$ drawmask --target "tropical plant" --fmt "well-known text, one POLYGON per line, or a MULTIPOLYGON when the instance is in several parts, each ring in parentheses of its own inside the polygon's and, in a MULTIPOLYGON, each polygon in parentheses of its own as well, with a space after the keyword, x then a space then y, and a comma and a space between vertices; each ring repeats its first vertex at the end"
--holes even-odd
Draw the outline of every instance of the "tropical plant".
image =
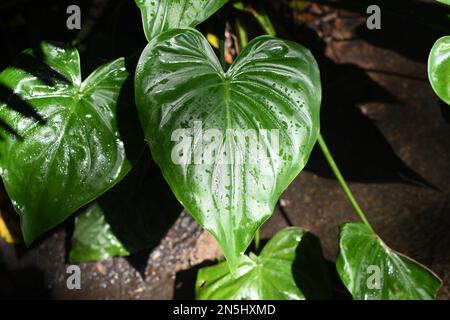
MULTIPOLYGON (((428 69, 429 79, 433 89, 436 93, 445 103, 450 105, 450 36, 444 36, 436 41, 430 53, 428 64, 428 69)), ((450 6, 450 1, 446 0, 440 0, 440 2, 450 6)))
MULTIPOLYGON (((223 251, 227 262, 199 270, 195 295, 200 299, 328 299, 333 297, 327 269, 318 241, 306 230, 294 227, 279 231, 258 254, 247 251, 252 241, 256 242, 255 251, 259 251, 259 227, 270 217, 281 194, 305 166, 316 141, 362 222, 346 222, 340 228, 339 253, 336 266, 340 278, 354 299, 434 299, 441 284, 439 278, 422 265, 389 248, 375 232, 352 194, 320 133, 321 80, 319 68, 311 52, 300 44, 278 38, 268 15, 240 2, 234 3, 234 9, 251 13, 266 33, 247 43, 248 34, 241 24, 237 23, 241 51, 231 66, 227 65, 222 43, 218 44, 219 56, 203 34, 194 28, 221 8, 227 0, 176 0, 135 0, 141 11, 144 30, 148 43, 141 55, 135 73, 135 101, 144 135, 153 157, 178 200, 204 229, 213 234, 223 251), (252 132, 261 138, 251 146, 252 132), (205 145, 216 145, 216 150, 205 149, 205 145), (305 261, 313 262, 313 268, 307 267, 305 261), (377 276, 372 273, 375 267, 381 273, 377 276)), ((78 52, 74 47, 44 42, 37 49, 23 51, 16 63, 0 73, 0 85, 10 90, 10 99, 0 106, 0 116, 5 123, 0 129, 6 138, 0 141, 0 172, 8 194, 20 218, 23 236, 27 245, 120 182, 138 161, 130 158, 125 149, 116 111, 120 91, 128 75, 122 58, 100 67, 82 82, 78 52)), ((77 217, 70 260, 80 262, 129 253, 110 229, 99 206, 94 201, 77 217)), ((448 40, 444 39, 432 53, 430 71, 433 87, 445 101, 449 101, 447 63, 440 58, 450 53, 448 40)), ((130 99, 129 108, 135 107, 130 99)))

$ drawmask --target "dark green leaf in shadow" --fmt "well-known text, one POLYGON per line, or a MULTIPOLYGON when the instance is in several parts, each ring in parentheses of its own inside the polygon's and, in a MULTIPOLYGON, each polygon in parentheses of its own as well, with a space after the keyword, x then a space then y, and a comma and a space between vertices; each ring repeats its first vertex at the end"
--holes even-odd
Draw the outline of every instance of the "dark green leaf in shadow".
POLYGON ((97 202, 95 202, 75 218, 75 228, 72 240, 72 245, 69 257, 70 263, 80 263, 104 260, 116 256, 127 256, 129 253, 112 232, 110 226, 104 217, 102 209, 97 202))
POLYGON ((262 300, 294 300, 313 299, 323 299, 330 298, 331 294, 330 284, 320 246, 317 239, 305 230, 297 227, 289 227, 278 232, 266 245, 258 257, 252 253, 248 256, 244 255, 240 257, 238 267, 233 275, 225 262, 217 265, 200 269, 196 280, 196 299, 262 300), (299 266, 303 269, 298 270, 299 266))
POLYGON ((406 299, 410 300, 429 299, 435 298, 441 285, 441 280, 429 270, 417 262, 387 247, 381 239, 363 223, 346 223, 340 227, 340 250, 336 265, 339 274, 343 282, 354 298, 358 300, 402 300, 406 299))
POLYGON ((134 253, 141 250, 155 247, 166 234, 169 229, 180 215, 182 208, 174 196, 162 175, 159 169, 151 160, 150 152, 147 149, 140 161, 124 179, 101 197, 97 200, 100 205, 113 232, 129 252, 134 253))
POLYGON ((177 198, 199 223, 217 239, 231 267, 236 267, 240 256, 245 252, 256 231, 270 216, 280 195, 304 167, 318 137, 321 94, 320 74, 316 61, 309 51, 299 44, 267 36, 262 36, 251 41, 228 71, 224 72, 212 48, 201 33, 193 29, 167 31, 150 42, 144 51, 138 64, 136 74, 136 103, 143 128, 154 158, 177 198))
MULTIPOLYGON (((104 224, 108 226, 109 233, 114 234, 113 245, 118 241, 122 244, 124 249, 131 254, 133 254, 145 249, 150 249, 156 246, 166 234, 181 213, 182 209, 164 180, 159 169, 151 160, 150 152, 146 150, 139 161, 125 178, 99 198, 87 208, 87 212, 91 211, 93 206, 99 212, 98 219, 104 219, 104 224)), ((112 251, 106 249, 110 244, 102 235, 96 241, 97 229, 91 227, 87 224, 76 224, 73 239, 72 251, 78 251, 73 262, 85 262, 75 258, 79 257, 84 258, 76 243, 84 243, 89 244, 91 240, 96 251, 91 250, 88 256, 95 260, 105 259, 121 254, 116 254, 112 251), (105 245, 105 249, 100 248, 100 244, 105 245), (96 252, 98 259, 94 259, 96 252)), ((87 213, 82 211, 79 216, 83 216, 87 213)))
POLYGON ((436 94, 445 102, 450 106, 450 36, 444 36, 438 40, 434 45, 431 51, 428 62, 428 73, 430 82, 436 94))
POLYGON ((208 18, 221 8, 228 0, 210 0, 208 1, 202 0, 136 0, 136 3, 141 11, 144 30, 148 42, 158 35, 165 31, 178 28, 191 27, 193 28, 208 18))
POLYGON ((128 75, 122 58, 99 67, 85 81, 81 80, 79 53, 75 48, 58 46, 44 42, 37 49, 24 51, 15 65, 8 68, 0 74, 0 86, 11 93, 10 97, 1 96, 0 117, 16 134, 11 134, 6 130, 0 129, 4 139, 0 141, 0 168, 5 187, 21 220, 22 231, 27 246, 40 235, 66 219, 70 214, 99 196, 123 178, 132 167, 127 159, 124 144, 118 131, 116 117, 116 104, 121 87, 128 75))

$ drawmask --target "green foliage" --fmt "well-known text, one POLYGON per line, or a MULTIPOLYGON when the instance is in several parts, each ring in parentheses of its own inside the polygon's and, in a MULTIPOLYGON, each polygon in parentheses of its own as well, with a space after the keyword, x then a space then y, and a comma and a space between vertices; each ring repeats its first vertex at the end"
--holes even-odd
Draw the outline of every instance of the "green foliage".
POLYGON ((96 203, 90 205, 86 210, 78 215, 75 220, 75 230, 72 239, 72 245, 69 257, 70 263, 79 263, 104 260, 116 256, 127 256, 129 253, 113 233, 110 226, 104 216, 102 209, 99 204, 95 202, 96 203))
POLYGON ((388 248, 379 237, 364 224, 360 223, 346 223, 340 227, 340 252, 336 263, 338 272, 342 280, 355 299, 362 300, 375 300, 431 299, 435 298, 441 284, 440 279, 429 270, 411 259, 388 248))
POLYGON ((128 74, 125 68, 123 59, 119 59, 98 68, 85 81, 81 81, 79 54, 76 49, 59 47, 52 44, 43 42, 38 49, 23 52, 16 63, 0 73, 0 85, 11 94, 7 103, 0 105, 0 117, 7 125, 1 128, 3 138, 0 142, 0 163, 1 173, 6 189, 21 220, 21 225, 25 242, 29 245, 36 237, 60 223, 76 210, 96 198, 123 178, 132 166, 126 158, 124 146, 118 131, 115 110, 120 89, 128 74))
POLYGON ((147 40, 150 41, 155 37, 165 31, 178 28, 195 27, 212 15, 224 5, 229 0, 211 0, 207 1, 203 0, 135 0, 141 11, 144 30, 147 40))
POLYGON ((439 97, 445 102, 450 105, 450 36, 446 36, 439 39, 434 45, 431 51, 428 62, 428 73, 430 82, 434 90, 439 97))
POLYGON ((125 178, 90 205, 79 214, 72 239, 72 251, 77 251, 72 260, 72 262, 82 262, 87 261, 83 254, 82 246, 88 248, 90 260, 96 260, 92 258, 98 256, 99 260, 120 255, 123 250, 118 248, 123 247, 125 251, 131 254, 156 246, 166 234, 167 230, 171 227, 179 216, 182 209, 180 205, 161 176, 159 170, 151 161, 150 152, 146 151, 125 178), (108 248, 112 247, 112 250, 102 250, 99 241, 108 248), (106 233, 107 237, 98 232, 100 228, 106 233), (88 221, 95 222, 97 226, 93 227, 88 221), (116 245, 118 240, 122 246, 116 245), (109 233, 115 235, 110 237, 109 233), (101 238, 97 241, 97 236, 101 238))
POLYGON ((303 300, 310 292, 315 299, 330 298, 331 291, 324 261, 321 252, 320 245, 307 230, 295 227, 291 227, 279 231, 266 245, 259 256, 253 254, 240 256, 237 270, 232 274, 225 262, 214 266, 201 269, 198 274, 196 284, 196 299, 223 299, 248 300, 303 300), (296 270, 299 266, 302 270, 296 270))
POLYGON ((234 8, 238 10, 252 14, 253 16, 261 27, 262 27, 264 31, 267 35, 276 36, 276 32, 268 15, 264 10, 258 10, 250 6, 245 6, 243 2, 239 1, 233 4, 234 8))
MULTIPOLYGON (((281 194, 304 167, 317 140, 326 158, 359 216, 366 223, 348 223, 341 226, 337 272, 354 299, 434 299, 441 284, 440 279, 424 266, 388 248, 374 232, 350 190, 319 133, 320 127, 321 82, 318 66, 310 51, 298 44, 273 37, 276 33, 266 12, 236 1, 233 8, 252 14, 264 31, 272 36, 261 36, 247 44, 248 33, 237 19, 239 43, 245 48, 230 67, 220 62, 204 36, 193 28, 219 10, 228 0, 135 0, 141 11, 144 30, 149 43, 142 54, 135 75, 135 98, 141 124, 154 159, 177 198, 202 226, 216 238, 228 261, 199 270, 196 286, 197 299, 327 299, 332 297, 331 281, 318 239, 304 229, 292 227, 280 231, 268 242, 259 255, 245 253, 259 227, 270 217, 281 194)), ((172 199, 164 199, 169 193, 147 172, 150 159, 143 157, 126 179, 122 180, 132 167, 123 137, 119 132, 116 111, 128 75, 122 58, 103 65, 82 82, 78 50, 44 42, 37 49, 23 51, 16 63, 0 74, 0 93, 7 96, 0 105, 0 172, 7 191, 20 218, 26 244, 64 220, 75 211, 91 202, 76 218, 70 262, 86 262, 124 255, 150 246, 173 221, 172 199), (149 193, 157 197, 167 210, 158 211, 148 197, 149 193), (167 216, 167 221, 155 222, 151 213, 167 216)), ((450 105, 450 36, 437 41, 430 54, 428 70, 432 86, 441 99, 450 105)), ((125 120, 125 132, 138 144, 142 140, 132 122, 125 120)), ((353 9, 355 5, 323 0, 319 2, 353 9)), ((411 18, 421 18, 422 12, 411 12, 411 18)), ((367 9, 365 5, 358 3, 355 10, 367 9)), ((133 108, 132 98, 127 97, 126 104, 133 108)), ((397 15, 396 7, 386 11, 397 15)))
POLYGON ((450 5, 450 0, 436 0, 436 1, 446 5, 450 5))
POLYGON ((318 67, 311 53, 305 48, 295 43, 265 36, 252 40, 227 72, 223 70, 211 47, 201 33, 192 29, 180 29, 163 33, 148 44, 139 61, 136 73, 136 101, 145 135, 151 148, 153 157, 158 164, 177 198, 205 229, 212 233, 221 246, 232 268, 237 266, 239 257, 244 253, 259 226, 270 216, 280 195, 304 167, 318 136, 321 87, 318 67), (208 154, 206 144, 212 142, 198 137, 200 131, 214 130, 224 134, 216 139, 217 154, 208 154), (254 130, 259 139, 250 141, 261 151, 258 160, 245 139, 246 130, 254 130), (279 147, 275 148, 270 143, 271 139, 265 130, 276 130, 279 135, 279 147), (180 152, 186 161, 180 164, 174 162, 173 153, 182 144, 180 152), (178 137, 173 133, 182 128, 189 130, 189 136, 178 137), (230 133, 229 129, 239 129, 238 133, 230 133), (199 121, 203 127, 195 127, 199 121))

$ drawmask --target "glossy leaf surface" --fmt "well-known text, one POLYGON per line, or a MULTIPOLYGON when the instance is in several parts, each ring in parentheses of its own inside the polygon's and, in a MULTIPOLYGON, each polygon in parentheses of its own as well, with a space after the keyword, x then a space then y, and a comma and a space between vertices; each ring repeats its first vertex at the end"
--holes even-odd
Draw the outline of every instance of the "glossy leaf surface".
POLYGON ((117 256, 127 256, 129 253, 113 233, 110 226, 106 220, 102 210, 99 204, 95 202, 91 205, 83 212, 78 215, 75 220, 75 229, 72 238, 72 245, 69 257, 70 263, 80 263, 103 260, 117 256))
POLYGON ((1 173, 6 189, 21 220, 21 227, 25 241, 28 245, 39 235, 60 223, 76 210, 99 196, 121 179, 132 166, 127 160, 123 143, 118 132, 115 113, 116 105, 120 89, 128 75, 122 58, 97 68, 85 81, 81 82, 80 62, 77 50, 48 43, 43 43, 36 49, 23 52, 16 63, 0 74, 1 98, 5 103, 0 103, 0 118, 4 124, 0 128, 3 138, 0 142, 0 163, 1 173))
POLYGON ((384 244, 382 240, 365 225, 361 223, 346 223, 340 227, 340 251, 337 261, 337 270, 343 282, 354 298, 360 300, 395 300, 434 299, 441 284, 440 279, 425 267, 405 256, 392 250, 384 244))
POLYGON ((430 82, 434 90, 439 97, 445 102, 450 105, 450 36, 446 36, 439 39, 434 45, 431 51, 428 62, 428 73, 430 82))
POLYGON ((222 7, 228 0, 141 0, 136 0, 136 3, 141 11, 144 30, 147 40, 149 41, 161 33, 168 30, 187 27, 194 27, 207 19, 222 7))
POLYGON ((224 72, 211 47, 201 33, 193 29, 168 31, 151 41, 142 54, 136 73, 136 101, 142 124, 154 158, 177 198, 205 229, 212 233, 221 246, 232 268, 236 267, 240 256, 244 253, 259 226, 270 216, 280 195, 303 168, 318 137, 321 94, 320 76, 317 64, 309 51, 299 44, 266 36, 251 41, 228 71, 224 72))
POLYGON ((291 227, 279 231, 266 245, 258 257, 252 253, 248 256, 242 256, 235 274, 231 274, 226 263, 221 263, 215 266, 200 269, 196 280, 196 299, 228 299, 239 300, 243 299, 266 300, 296 300, 308 298, 319 299, 330 298, 331 293, 320 245, 317 239, 305 230, 295 227, 291 227))

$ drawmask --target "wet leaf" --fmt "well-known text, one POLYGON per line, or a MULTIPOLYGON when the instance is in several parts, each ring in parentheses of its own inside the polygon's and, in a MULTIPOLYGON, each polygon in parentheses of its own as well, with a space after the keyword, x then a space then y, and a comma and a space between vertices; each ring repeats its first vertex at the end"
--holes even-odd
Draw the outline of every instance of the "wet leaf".
POLYGON ((222 7, 228 0, 211 0, 207 1, 203 0, 136 0, 136 3, 141 11, 144 30, 147 40, 149 41, 161 33, 168 30, 187 27, 194 27, 207 19, 222 7))
POLYGON ((450 36, 446 36, 439 39, 434 45, 431 51, 428 62, 428 73, 431 84, 436 94, 445 102, 450 105, 450 36))
POLYGON ((340 251, 337 261, 337 270, 343 282, 354 298, 360 300, 400 300, 431 299, 435 298, 441 285, 441 280, 429 270, 417 262, 387 247, 381 239, 363 223, 346 223, 340 227, 340 251))
POLYGON ((450 0, 437 0, 435 1, 439 2, 443 4, 450 5, 450 0))
POLYGON ((146 249, 151 249, 158 245, 179 216, 182 209, 163 178, 159 169, 151 160, 150 152, 147 148, 142 156, 125 178, 90 205, 76 218, 81 222, 76 224, 73 242, 74 262, 84 262, 86 254, 89 261, 104 259, 118 255, 124 255, 120 252, 127 252, 133 254, 146 249), (97 228, 88 223, 83 222, 102 220, 97 228), (117 242, 120 242, 122 249, 118 250, 117 242), (104 232, 99 232, 99 229, 105 227, 104 232), (87 248, 88 253, 84 253, 83 248, 87 248), (92 218, 87 218, 88 211, 92 218), (91 212, 95 210, 95 215, 91 212), (97 235, 101 238, 96 239, 97 235), (112 250, 108 249, 112 246, 112 250))
POLYGON ((77 216, 75 220, 75 227, 72 239, 72 246, 69 255, 69 259, 71 263, 81 263, 95 261, 99 261, 111 258, 115 256, 127 256, 129 253, 113 233, 110 226, 104 216, 102 209, 99 204, 95 202, 77 216))
POLYGON ((330 297, 330 289, 325 269, 321 250, 311 238, 311 234, 302 228, 291 227, 279 231, 266 245, 259 256, 252 254, 240 257, 238 267, 235 273, 231 274, 226 263, 221 263, 215 266, 200 269, 196 280, 196 299, 256 300, 302 300, 308 297, 303 288, 308 292, 315 291, 313 297, 317 299, 330 297), (302 270, 295 270, 301 265, 302 270))
POLYGON ((79 54, 76 49, 43 42, 37 49, 23 52, 16 63, 0 74, 0 87, 2 91, 0 106, 0 118, 6 125, 0 127, 0 132, 4 138, 0 143, 0 164, 1 174, 8 194, 21 220, 21 228, 27 246, 38 236, 66 219, 70 214, 99 196, 123 178, 132 167, 126 158, 124 145, 118 132, 115 113, 116 105, 120 89, 128 74, 121 58, 98 68, 85 81, 81 81, 79 54))
POLYGON ((251 41, 228 71, 224 72, 210 45, 201 33, 193 29, 167 31, 150 42, 142 54, 136 73, 136 101, 145 136, 148 140, 154 158, 177 198, 199 223, 217 239, 231 267, 236 268, 240 255, 245 252, 259 226, 272 215, 277 199, 303 168, 318 137, 321 90, 319 69, 311 53, 299 44, 267 36, 263 36, 251 41))

